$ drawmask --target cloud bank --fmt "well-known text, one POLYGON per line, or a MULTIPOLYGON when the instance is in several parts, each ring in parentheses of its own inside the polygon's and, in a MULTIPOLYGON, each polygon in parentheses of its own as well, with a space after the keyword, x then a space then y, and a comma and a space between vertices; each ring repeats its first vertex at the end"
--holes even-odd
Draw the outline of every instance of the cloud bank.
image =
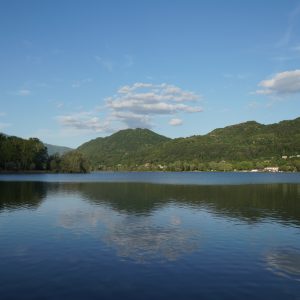
POLYGON ((258 90, 257 89, 256 94, 261 94, 266 95, 275 94, 280 95, 300 93, 300 71, 298 68, 297 70, 287 71, 275 74, 272 78, 266 80, 260 81, 259 86, 259 87, 263 88, 258 90))
POLYGON ((174 115, 180 113, 197 113, 202 111, 202 108, 196 105, 198 100, 200 99, 200 96, 192 92, 184 90, 174 85, 166 84, 157 84, 137 82, 130 86, 128 85, 122 87, 118 90, 116 95, 106 99, 106 107, 110 110, 113 117, 117 120, 121 121, 130 127, 151 127, 151 122, 155 116, 164 115, 174 115))
POLYGON ((126 85, 119 88, 114 96, 105 99, 105 104, 101 111, 104 115, 103 119, 99 119, 99 109, 96 108, 92 111, 67 114, 58 116, 57 119, 62 126, 70 129, 93 132, 109 132, 116 128, 151 128, 155 123, 158 116, 173 116, 168 125, 177 126, 183 123, 182 119, 177 117, 178 114, 200 113, 203 109, 197 105, 201 97, 193 92, 184 90, 174 85, 164 83, 157 84, 137 82, 131 85, 126 85))

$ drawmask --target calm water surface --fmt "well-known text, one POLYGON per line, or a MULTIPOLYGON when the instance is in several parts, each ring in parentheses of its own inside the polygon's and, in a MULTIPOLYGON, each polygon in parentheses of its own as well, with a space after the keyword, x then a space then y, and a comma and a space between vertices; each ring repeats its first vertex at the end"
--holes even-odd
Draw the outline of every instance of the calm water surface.
POLYGON ((300 174, 202 173, 108 173, 81 175, 0 175, 0 299, 300 299, 300 174))

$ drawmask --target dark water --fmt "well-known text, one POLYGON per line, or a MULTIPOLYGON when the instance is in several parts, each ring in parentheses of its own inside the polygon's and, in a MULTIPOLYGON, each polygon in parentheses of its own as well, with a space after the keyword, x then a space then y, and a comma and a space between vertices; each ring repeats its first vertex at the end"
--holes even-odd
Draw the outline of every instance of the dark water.
POLYGON ((0 175, 0 299, 300 299, 300 174, 200 173, 102 173, 86 175, 0 175))

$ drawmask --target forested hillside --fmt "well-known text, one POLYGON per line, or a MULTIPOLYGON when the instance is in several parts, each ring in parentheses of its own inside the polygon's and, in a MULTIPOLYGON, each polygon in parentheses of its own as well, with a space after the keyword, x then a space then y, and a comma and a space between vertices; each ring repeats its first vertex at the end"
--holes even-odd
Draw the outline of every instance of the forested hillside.
POLYGON ((300 141, 300 118, 269 125, 265 125, 252 121, 217 129, 205 135, 197 135, 186 138, 169 139, 159 135, 147 129, 131 129, 120 131, 108 137, 95 139, 80 146, 78 150, 85 154, 90 160, 94 169, 154 169, 177 170, 231 170, 235 169, 244 170, 256 168, 261 169, 265 167, 277 165, 283 170, 295 170, 299 169, 300 141))
POLYGON ((63 155, 55 154, 49 155, 47 148, 41 141, 36 138, 24 139, 0 134, 0 171, 31 171, 38 170, 56 172, 87 172, 91 169, 96 170, 140 170, 201 171, 214 170, 221 171, 261 169, 277 166, 284 171, 300 171, 300 118, 293 120, 280 122, 276 124, 265 125, 252 121, 217 129, 205 135, 197 135, 185 138, 170 139, 146 129, 130 129, 122 130, 107 137, 94 139, 82 145, 76 151, 69 151, 63 155))
POLYGON ((94 139, 80 146, 78 150, 87 156, 94 166, 112 166, 120 164, 132 165, 144 163, 144 158, 142 152, 147 154, 152 150, 170 139, 161 135, 155 133, 147 129, 130 129, 122 130, 107 137, 94 139))

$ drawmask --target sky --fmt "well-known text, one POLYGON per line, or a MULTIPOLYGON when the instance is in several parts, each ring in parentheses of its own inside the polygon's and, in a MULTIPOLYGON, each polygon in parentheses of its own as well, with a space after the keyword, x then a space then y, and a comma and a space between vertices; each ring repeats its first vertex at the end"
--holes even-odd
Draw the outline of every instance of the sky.
POLYGON ((65 0, 25 0, 0 0, 0 132, 25 138, 36 137, 47 143, 75 147, 91 139, 106 136, 125 128, 147 128, 171 138, 205 134, 214 129, 251 120, 267 124, 300 117, 300 0, 249 1, 231 0, 138 0, 77 1, 65 0))

